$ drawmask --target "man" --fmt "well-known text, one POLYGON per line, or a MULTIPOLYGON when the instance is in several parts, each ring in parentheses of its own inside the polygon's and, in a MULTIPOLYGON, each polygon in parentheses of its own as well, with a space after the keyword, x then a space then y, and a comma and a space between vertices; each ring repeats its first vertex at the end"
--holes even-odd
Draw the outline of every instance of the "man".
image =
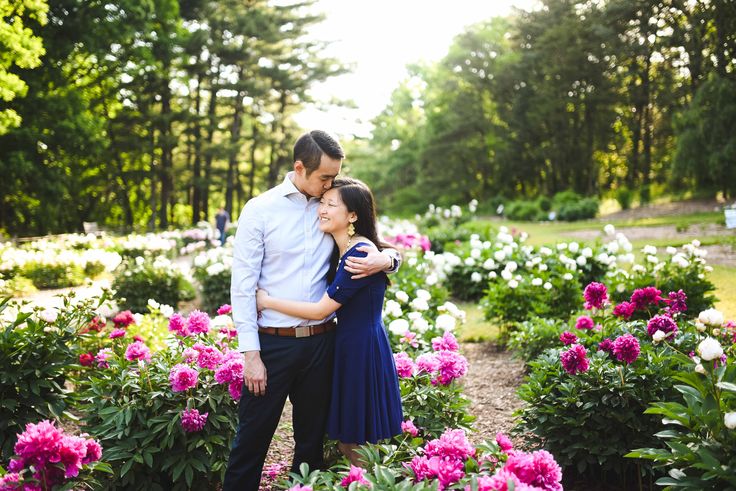
POLYGON ((225 229, 230 220, 230 216, 223 206, 220 206, 215 216, 216 227, 220 234, 221 245, 224 245, 226 241, 225 229))
MULTIPOLYGON (((292 470, 297 471, 300 463, 307 463, 312 470, 323 466, 323 441, 331 391, 331 377, 335 322, 332 318, 311 322, 264 309, 259 318, 256 308, 255 291, 260 287, 281 298, 312 302, 319 300, 326 290, 326 277, 333 248, 333 238, 319 230, 317 210, 319 199, 340 172, 344 153, 338 142, 323 131, 312 131, 301 136, 294 146, 294 170, 288 174, 282 183, 248 202, 240 215, 234 246, 231 292, 233 315, 239 338, 239 350, 245 353, 244 386, 239 411, 239 426, 232 447, 223 487, 224 491, 238 490, 257 491, 266 454, 288 396, 292 403, 295 446, 292 470)), ((397 269, 400 258, 394 249, 380 252, 373 248, 363 248, 369 255, 346 262, 346 269, 355 274, 354 278, 397 269)))

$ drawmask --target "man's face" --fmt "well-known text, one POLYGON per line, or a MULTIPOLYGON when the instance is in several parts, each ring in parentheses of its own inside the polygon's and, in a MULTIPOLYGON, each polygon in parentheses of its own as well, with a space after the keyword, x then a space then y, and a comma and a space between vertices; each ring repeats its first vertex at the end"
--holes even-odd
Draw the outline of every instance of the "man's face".
POLYGON ((294 184, 300 192, 311 197, 315 197, 320 198, 324 192, 331 188, 334 178, 340 173, 342 161, 339 159, 334 159, 324 154, 321 158, 319 167, 307 176, 307 170, 301 161, 297 161, 294 166, 295 172, 294 184))

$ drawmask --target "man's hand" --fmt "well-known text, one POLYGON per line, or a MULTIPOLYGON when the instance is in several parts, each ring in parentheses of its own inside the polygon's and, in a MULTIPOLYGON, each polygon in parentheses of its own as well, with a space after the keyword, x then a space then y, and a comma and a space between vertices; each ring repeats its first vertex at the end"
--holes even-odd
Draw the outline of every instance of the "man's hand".
POLYGON ((244 376, 244 382, 247 390, 255 396, 260 396, 265 395, 267 383, 267 371, 260 357, 260 351, 249 351, 245 353, 244 376))
POLYGON ((371 245, 365 245, 357 248, 356 250, 367 253, 367 256, 363 258, 351 256, 346 259, 345 268, 348 272, 353 273, 352 279, 358 279, 366 277, 388 269, 391 261, 389 256, 381 252, 375 247, 371 245))
POLYGON ((265 308, 267 308, 266 305, 267 301, 269 297, 268 293, 264 290, 262 289, 258 289, 256 293, 257 309, 259 313, 265 308))

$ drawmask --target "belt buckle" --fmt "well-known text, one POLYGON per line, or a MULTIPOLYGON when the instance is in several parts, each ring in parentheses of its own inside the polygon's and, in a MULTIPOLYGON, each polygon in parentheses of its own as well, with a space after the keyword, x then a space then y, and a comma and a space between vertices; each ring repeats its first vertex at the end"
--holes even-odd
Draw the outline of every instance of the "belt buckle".
POLYGON ((310 336, 310 326, 302 326, 304 327, 299 327, 295 328, 295 337, 297 338, 306 337, 310 336))

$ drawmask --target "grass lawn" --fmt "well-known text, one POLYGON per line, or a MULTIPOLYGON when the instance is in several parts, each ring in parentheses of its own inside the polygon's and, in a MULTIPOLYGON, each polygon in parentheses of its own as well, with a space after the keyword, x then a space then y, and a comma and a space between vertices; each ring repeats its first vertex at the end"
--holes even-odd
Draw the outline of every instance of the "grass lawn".
POLYGON ((711 281, 715 284, 716 288, 715 294, 718 299, 714 307, 724 313, 724 317, 728 320, 736 320, 736 268, 721 266, 714 266, 714 269, 710 276, 711 281))

